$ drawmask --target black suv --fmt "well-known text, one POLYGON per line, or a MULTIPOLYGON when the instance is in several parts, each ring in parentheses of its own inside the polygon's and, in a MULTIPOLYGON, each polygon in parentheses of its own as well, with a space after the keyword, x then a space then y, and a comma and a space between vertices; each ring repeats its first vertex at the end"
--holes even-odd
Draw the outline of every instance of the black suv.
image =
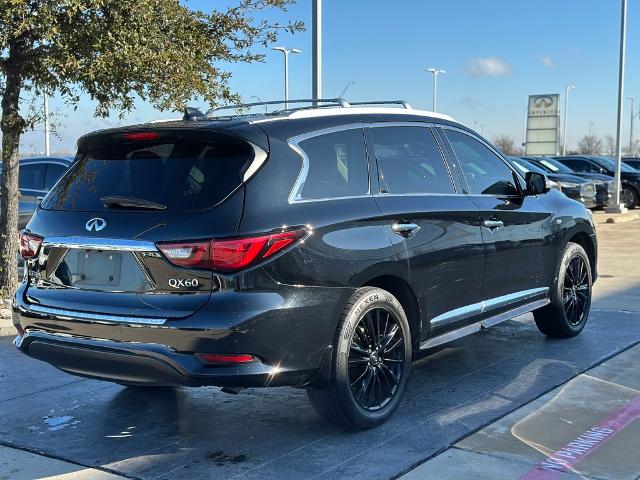
MULTIPOLYGON (((604 174, 613 177, 615 174, 615 162, 612 158, 590 155, 577 155, 575 156, 553 157, 576 172, 604 174)), ((640 172, 622 162, 621 165, 621 182, 620 201, 624 203, 629 209, 633 209, 640 205, 640 172)))
POLYGON ((305 387, 313 405, 325 419, 352 428, 370 428, 386 420, 399 405, 414 358, 434 347, 533 310, 539 330, 551 337, 571 337, 581 332, 589 314, 592 282, 596 279, 596 239, 592 217, 583 205, 547 188, 543 174, 519 174, 494 147, 471 130, 445 116, 411 109, 358 105, 339 100, 305 108, 280 110, 269 114, 214 117, 188 109, 183 120, 100 131, 81 137, 74 165, 44 199, 21 238, 21 252, 29 266, 14 298, 14 321, 19 334, 14 343, 25 353, 73 374, 135 386, 216 385, 231 393, 243 387, 290 386, 305 387))

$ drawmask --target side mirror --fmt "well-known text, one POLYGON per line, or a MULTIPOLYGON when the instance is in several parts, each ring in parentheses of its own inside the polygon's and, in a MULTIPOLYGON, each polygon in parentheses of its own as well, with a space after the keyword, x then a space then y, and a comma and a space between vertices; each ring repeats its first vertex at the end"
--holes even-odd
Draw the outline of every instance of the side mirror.
POLYGON ((534 172, 528 172, 525 174, 526 188, 525 195, 537 195, 545 193, 549 191, 546 176, 540 173, 534 172))

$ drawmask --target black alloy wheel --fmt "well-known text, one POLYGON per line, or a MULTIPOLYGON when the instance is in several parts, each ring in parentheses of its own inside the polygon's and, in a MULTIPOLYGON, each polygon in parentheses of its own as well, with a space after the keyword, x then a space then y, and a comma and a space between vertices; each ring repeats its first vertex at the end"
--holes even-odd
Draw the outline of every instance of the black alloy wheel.
POLYGON ((383 407, 391 400, 397 389, 403 374, 403 366, 405 362, 404 351, 404 337, 402 329, 395 315, 391 312, 383 308, 376 308, 367 312, 359 322, 354 330, 351 342, 348 362, 349 366, 349 378, 352 392, 355 400, 364 409, 374 411, 383 407))
POLYGON ((581 256, 575 256, 570 261, 566 269, 563 288, 563 303, 566 317, 570 325, 574 326, 578 325, 582 322, 589 303, 589 287, 587 266, 581 256))

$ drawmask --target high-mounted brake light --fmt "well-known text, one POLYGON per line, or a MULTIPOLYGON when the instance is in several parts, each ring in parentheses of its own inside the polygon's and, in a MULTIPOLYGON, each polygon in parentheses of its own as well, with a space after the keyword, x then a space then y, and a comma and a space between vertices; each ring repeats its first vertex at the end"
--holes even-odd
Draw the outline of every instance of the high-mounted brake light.
POLYGON ((22 258, 26 260, 31 259, 36 257, 43 240, 43 238, 35 235, 24 232, 20 232, 20 237, 19 241, 20 245, 20 254, 22 258))
POLYGON ((178 266, 194 268, 205 268, 227 273, 235 272, 254 265, 269 258, 307 236, 307 228, 301 228, 272 234, 268 234, 250 237, 243 237, 231 239, 204 241, 161 243, 157 245, 168 261, 178 266))
POLYGON ((125 140, 136 141, 143 141, 154 140, 158 138, 159 136, 158 132, 131 132, 127 133, 123 133, 122 136, 125 140))

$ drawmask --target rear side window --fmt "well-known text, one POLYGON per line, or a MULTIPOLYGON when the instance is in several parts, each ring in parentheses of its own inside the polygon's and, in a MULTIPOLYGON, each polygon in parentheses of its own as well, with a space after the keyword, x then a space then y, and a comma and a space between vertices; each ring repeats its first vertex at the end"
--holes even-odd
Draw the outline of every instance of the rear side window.
POLYGON ((29 164, 19 167, 19 189, 39 190, 43 190, 44 184, 44 176, 46 165, 44 164, 29 164))
POLYGON ((432 132, 425 127, 379 127, 370 129, 373 142, 373 147, 379 170, 381 192, 393 194, 427 193, 453 193, 454 189, 447 169, 432 132))
POLYGON ((368 193, 369 188, 368 165, 364 147, 363 129, 352 129, 319 135, 300 142, 299 145, 306 155, 308 162, 306 174, 295 195, 295 199, 300 200, 344 197, 362 195, 368 193))
POLYGON ((92 151, 80 158, 43 201, 43 209, 93 211, 105 209, 103 197, 129 197, 165 205, 168 210, 197 210, 214 206, 223 200, 241 184, 242 173, 253 159, 254 153, 249 144, 231 137, 224 137, 224 140, 207 142, 179 140, 171 141, 112 143, 108 146, 92 151))
POLYGON ((463 171, 472 194, 505 195, 519 195, 515 182, 514 173, 500 158, 481 142, 468 135, 453 130, 444 130, 463 171))

